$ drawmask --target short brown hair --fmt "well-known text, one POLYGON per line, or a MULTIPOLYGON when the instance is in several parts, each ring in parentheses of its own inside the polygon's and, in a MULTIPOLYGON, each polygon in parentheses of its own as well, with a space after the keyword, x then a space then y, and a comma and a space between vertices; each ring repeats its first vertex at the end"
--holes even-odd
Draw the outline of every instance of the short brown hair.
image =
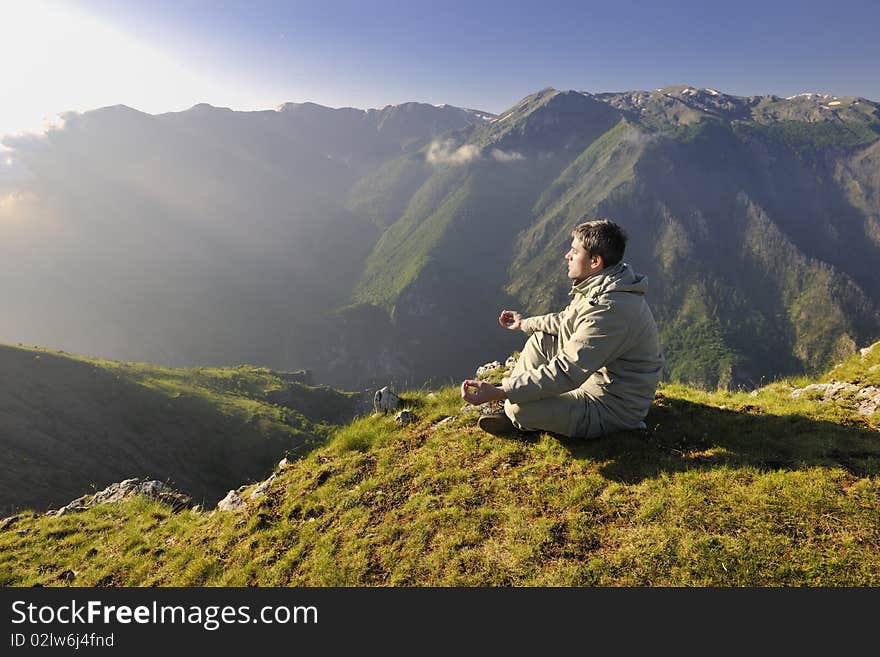
POLYGON ((624 229, 609 219, 597 219, 580 223, 571 233, 572 237, 581 240, 589 256, 601 255, 605 268, 618 264, 623 258, 628 237, 624 229))

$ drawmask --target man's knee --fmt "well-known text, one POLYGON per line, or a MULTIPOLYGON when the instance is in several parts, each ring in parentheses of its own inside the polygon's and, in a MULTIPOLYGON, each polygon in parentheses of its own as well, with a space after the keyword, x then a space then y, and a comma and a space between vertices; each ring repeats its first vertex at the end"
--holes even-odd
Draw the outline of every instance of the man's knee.
POLYGON ((522 422, 524 414, 521 405, 514 403, 509 400, 505 400, 504 405, 504 411, 506 415, 517 428, 524 431, 533 430, 529 427, 526 427, 522 422))
POLYGON ((522 431, 546 431, 563 436, 574 437, 595 438, 605 433, 602 423, 597 414, 596 409, 582 399, 567 395, 554 398, 550 398, 519 404, 506 400, 504 406, 504 412, 514 425, 522 431))
POLYGON ((506 400, 504 407, 505 414, 520 431, 546 431, 563 434, 567 434, 567 426, 563 419, 557 415, 548 403, 541 403, 541 401, 518 404, 506 400))

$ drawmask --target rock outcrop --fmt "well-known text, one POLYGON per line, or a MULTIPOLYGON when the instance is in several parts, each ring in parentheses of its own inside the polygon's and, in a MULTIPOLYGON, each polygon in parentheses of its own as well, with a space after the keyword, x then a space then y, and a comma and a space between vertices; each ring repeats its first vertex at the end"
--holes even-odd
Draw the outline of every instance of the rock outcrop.
POLYGON ((400 401, 399 396, 388 386, 386 386, 376 391, 373 399, 375 412, 390 412, 394 411, 398 408, 400 401))
POLYGON ((819 402, 827 402, 832 401, 840 403, 850 402, 856 405, 858 413, 865 416, 869 416, 875 413, 880 407, 880 387, 870 385, 862 387, 853 383, 834 381, 829 383, 813 384, 791 391, 791 397, 796 399, 810 394, 821 395, 819 402))
POLYGON ((72 501, 60 509, 48 511, 46 515, 52 515, 61 516, 84 511, 96 505, 114 503, 124 500, 136 495, 142 495, 169 505, 175 510, 179 510, 189 507, 192 503, 192 499, 186 495, 157 480, 144 480, 132 478, 114 483, 93 495, 85 495, 72 501))
POLYGON ((236 490, 230 490, 226 496, 217 504, 217 511, 237 511, 245 508, 246 504, 239 494, 236 490))

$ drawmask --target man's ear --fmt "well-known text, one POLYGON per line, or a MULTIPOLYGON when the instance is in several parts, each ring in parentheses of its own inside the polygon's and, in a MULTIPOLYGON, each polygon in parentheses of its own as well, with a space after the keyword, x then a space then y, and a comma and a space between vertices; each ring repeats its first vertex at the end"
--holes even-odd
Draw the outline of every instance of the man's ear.
POLYGON ((590 265, 591 269, 600 270, 604 268, 604 261, 602 255, 592 255, 590 258, 590 265))

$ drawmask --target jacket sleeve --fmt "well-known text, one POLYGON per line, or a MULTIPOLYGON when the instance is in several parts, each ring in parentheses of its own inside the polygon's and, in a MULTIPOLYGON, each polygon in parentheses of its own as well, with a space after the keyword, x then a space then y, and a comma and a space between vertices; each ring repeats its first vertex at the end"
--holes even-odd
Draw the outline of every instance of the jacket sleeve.
POLYGON ((521 330, 530 335, 538 331, 553 335, 558 335, 560 323, 563 312, 562 312, 524 318, 521 322, 521 330))
POLYGON ((527 402, 559 395, 578 388, 596 371, 619 356, 624 350, 628 334, 628 323, 621 312, 615 312, 614 305, 598 304, 578 317, 571 337, 563 350, 548 362, 537 369, 524 372, 515 377, 503 379, 501 386, 512 403, 527 402))

